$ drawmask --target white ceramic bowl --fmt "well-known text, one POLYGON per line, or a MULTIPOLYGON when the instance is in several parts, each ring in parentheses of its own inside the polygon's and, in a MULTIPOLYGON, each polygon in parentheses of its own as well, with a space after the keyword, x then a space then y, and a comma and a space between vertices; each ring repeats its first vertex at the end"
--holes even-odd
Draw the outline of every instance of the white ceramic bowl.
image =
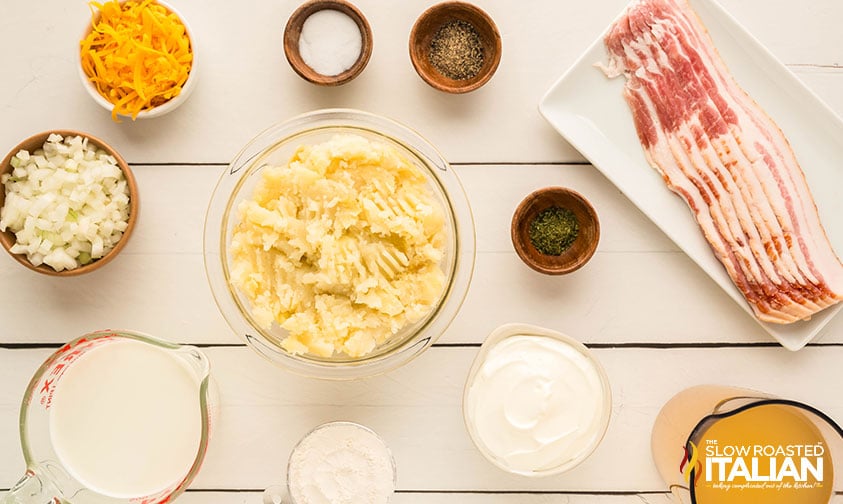
MULTIPOLYGON (((157 3, 176 15, 185 27, 188 36, 190 40, 193 59, 188 77, 179 95, 169 100, 163 104, 150 109, 140 111, 136 119, 143 119, 159 117, 173 111, 184 103, 192 93, 196 86, 198 75, 197 71, 198 65, 198 56, 196 38, 184 16, 176 9, 164 1, 156 0, 157 3)), ((90 80, 82 67, 80 50, 76 49, 76 61, 79 76, 84 88, 94 101, 111 113, 115 106, 98 92, 96 87, 90 80)), ((84 39, 93 28, 89 22, 80 40, 84 39)), ((118 114, 119 117, 131 118, 131 115, 118 114)))

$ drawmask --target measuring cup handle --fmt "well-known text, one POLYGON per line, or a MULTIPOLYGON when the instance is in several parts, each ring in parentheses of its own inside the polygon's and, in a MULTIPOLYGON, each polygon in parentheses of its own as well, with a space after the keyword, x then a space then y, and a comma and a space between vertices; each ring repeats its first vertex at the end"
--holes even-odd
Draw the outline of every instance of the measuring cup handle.
POLYGON ((41 476, 32 471, 28 471, 21 480, 20 480, 10 489, 8 493, 0 497, 0 504, 60 504, 61 500, 57 497, 58 493, 50 482, 45 479, 41 476))

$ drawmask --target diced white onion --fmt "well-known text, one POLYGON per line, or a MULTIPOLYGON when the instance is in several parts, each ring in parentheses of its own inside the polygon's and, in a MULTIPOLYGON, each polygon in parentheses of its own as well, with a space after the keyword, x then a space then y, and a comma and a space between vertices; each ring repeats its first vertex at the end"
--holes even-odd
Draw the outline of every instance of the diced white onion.
POLYGON ((129 195, 127 182, 114 157, 90 144, 87 138, 78 136, 63 138, 53 133, 41 148, 32 153, 22 150, 13 157, 11 163, 14 169, 0 178, 0 182, 5 186, 6 198, 0 213, 0 231, 10 230, 16 235, 16 243, 10 248, 13 253, 25 254, 33 265, 47 264, 57 271, 71 270, 104 256, 117 244, 127 227, 129 218, 129 195))

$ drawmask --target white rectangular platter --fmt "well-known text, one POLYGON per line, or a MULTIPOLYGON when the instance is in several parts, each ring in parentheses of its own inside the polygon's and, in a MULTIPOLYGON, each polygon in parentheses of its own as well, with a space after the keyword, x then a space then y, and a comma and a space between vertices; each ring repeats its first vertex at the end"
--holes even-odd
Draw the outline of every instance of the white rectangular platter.
MULTIPOLYGON (((554 84, 541 101, 539 110, 557 131, 612 182, 659 227, 731 297, 754 319, 753 312, 711 251, 686 204, 667 188, 660 176, 646 161, 634 127, 630 111, 622 95, 624 77, 609 80, 594 64, 608 60, 601 35, 572 67, 554 84)), ((691 5, 703 21, 723 59, 739 83, 779 125, 789 140, 804 171, 832 246, 839 255, 843 250, 843 122, 714 0, 690 0, 691 5)), ((843 306, 839 304, 814 316, 811 320, 784 325, 758 323, 786 348, 796 351, 812 340, 843 306)), ((658 307, 653 307, 654 315, 658 316, 658 307)), ((730 335, 722 335, 727 342, 730 335)))

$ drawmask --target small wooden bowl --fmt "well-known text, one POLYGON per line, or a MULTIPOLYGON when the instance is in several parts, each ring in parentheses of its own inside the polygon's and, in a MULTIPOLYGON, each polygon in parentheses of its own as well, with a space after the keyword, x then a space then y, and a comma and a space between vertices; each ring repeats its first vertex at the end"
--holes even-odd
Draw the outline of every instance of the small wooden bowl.
POLYGON ((373 48, 372 30, 366 18, 356 6, 344 0, 311 0, 299 6, 289 18, 285 28, 283 44, 286 58, 293 69, 300 77, 314 84, 325 86, 336 86, 349 82, 362 72, 370 59, 373 48), (339 74, 330 76, 318 73, 306 64, 299 51, 299 41, 304 23, 309 16, 324 9, 332 9, 348 15, 356 24, 360 32, 362 39, 361 53, 357 60, 350 68, 339 74))
MULTIPOLYGON (((124 174, 129 192, 129 218, 127 227, 118 243, 104 256, 89 263, 71 270, 65 270, 58 272, 48 265, 44 264, 36 266, 29 262, 25 254, 13 254, 10 249, 17 242, 14 233, 8 230, 0 232, 0 243, 7 252, 19 263, 36 272, 52 276, 66 277, 79 275, 96 270, 112 260, 125 246, 134 228, 137 219, 139 208, 139 201, 137 184, 129 166, 116 150, 102 140, 89 134, 73 130, 53 130, 34 135, 22 141, 7 154, 0 165, 0 175, 12 172, 11 159, 21 150, 26 150, 31 153, 41 148, 51 134, 58 134, 64 137, 80 136, 88 138, 89 142, 101 148, 114 157, 124 174)), ((0 184, 0 208, 4 206, 6 193, 4 185, 0 184)))
POLYGON ((416 71, 423 80, 436 89, 449 93, 457 94, 470 92, 484 85, 494 74, 500 62, 502 49, 500 34, 496 25, 488 14, 472 4, 458 1, 448 1, 430 7, 417 19, 410 33, 409 45, 410 59, 416 71), (484 61, 482 67, 474 77, 458 80, 452 79, 442 74, 432 65, 429 55, 432 40, 440 28, 447 23, 458 20, 466 22, 474 27, 480 38, 484 53, 484 61))
POLYGON ((536 191, 527 196, 514 211, 511 227, 511 239, 516 252, 523 262, 536 271, 550 275, 559 275, 572 272, 580 268, 588 262, 596 250, 599 241, 600 227, 597 213, 591 204, 579 193, 563 187, 548 187, 536 191), (573 244, 561 254, 556 256, 542 254, 532 244, 529 237, 530 224, 539 213, 551 207, 567 208, 573 212, 579 224, 579 232, 573 244))

